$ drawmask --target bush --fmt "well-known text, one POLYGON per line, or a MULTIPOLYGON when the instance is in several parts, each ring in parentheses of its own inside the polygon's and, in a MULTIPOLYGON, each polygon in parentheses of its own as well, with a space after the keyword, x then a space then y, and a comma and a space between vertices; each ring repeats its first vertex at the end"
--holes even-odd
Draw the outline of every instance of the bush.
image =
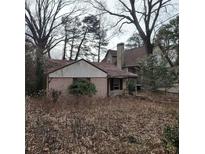
POLYGON ((56 103, 58 100, 61 94, 61 92, 56 90, 52 90, 52 98, 54 103, 56 103))
POLYGON ((145 89, 150 89, 155 90, 159 88, 167 88, 171 87, 176 80, 176 79, 173 72, 170 67, 167 66, 165 61, 163 59, 159 60, 157 56, 153 55, 152 55, 142 60, 138 63, 140 69, 139 72, 139 76, 141 77, 141 81, 145 89))
POLYGON ((74 81, 72 85, 70 85, 69 89, 69 93, 71 93, 71 94, 79 96, 80 95, 86 95, 91 96, 95 94, 96 94, 97 91, 95 86, 94 84, 89 82, 85 80, 76 80, 78 81, 74 81))
POLYGON ((128 83, 128 88, 129 94, 133 94, 133 93, 136 89, 136 82, 133 80, 129 80, 128 83))
POLYGON ((179 153, 179 130, 178 126, 166 126, 164 129, 163 136, 164 134, 164 138, 163 141, 165 146, 165 150, 168 152, 173 151, 173 147, 174 149, 175 147, 176 153, 179 153))
POLYGON ((30 96, 36 93, 36 88, 35 81, 26 80, 25 83, 25 94, 29 96, 30 96))

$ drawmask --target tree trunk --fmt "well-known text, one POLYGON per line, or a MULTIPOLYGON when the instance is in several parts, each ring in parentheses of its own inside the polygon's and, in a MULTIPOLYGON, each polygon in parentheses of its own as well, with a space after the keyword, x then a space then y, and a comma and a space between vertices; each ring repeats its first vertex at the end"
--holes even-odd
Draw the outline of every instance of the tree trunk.
POLYGON ((65 37, 64 44, 63 53, 62 60, 65 60, 66 58, 66 52, 67 46, 67 42, 68 38, 67 40, 67 34, 65 37))
POLYGON ((36 53, 36 78, 37 76, 36 85, 36 90, 39 91, 45 89, 46 85, 44 84, 46 84, 45 80, 44 71, 44 62, 43 55, 43 51, 42 49, 38 49, 36 53))
POLYGON ((179 45, 177 45, 176 49, 177 53, 177 57, 175 65, 178 66, 179 66, 179 45))
POLYGON ((78 47, 77 53, 76 54, 75 61, 78 59, 81 47, 86 37, 87 31, 89 29, 85 29, 87 30, 85 31, 82 39, 78 47))
POLYGON ((100 61, 100 52, 101 44, 99 39, 98 53, 98 64, 100 61))
POLYGON ((48 58, 51 59, 50 49, 49 51, 48 49, 48 58))
POLYGON ((167 52, 165 48, 163 48, 159 43, 158 46, 159 47, 161 51, 168 63, 169 63, 170 67, 174 67, 174 64, 169 57, 167 52))
POLYGON ((72 58, 73 54, 74 42, 75 38, 74 40, 74 36, 73 36, 71 44, 70 57, 69 59, 72 60, 73 56, 72 58))
POLYGON ((145 48, 147 55, 149 55, 153 54, 153 45, 149 39, 147 40, 145 40, 144 43, 145 48))

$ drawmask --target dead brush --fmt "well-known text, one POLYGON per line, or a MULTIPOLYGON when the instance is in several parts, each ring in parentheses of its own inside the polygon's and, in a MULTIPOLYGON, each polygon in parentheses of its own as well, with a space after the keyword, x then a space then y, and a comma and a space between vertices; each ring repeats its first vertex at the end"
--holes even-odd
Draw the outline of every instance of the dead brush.
POLYGON ((74 117, 73 120, 69 121, 71 122, 71 128, 72 134, 74 139, 81 139, 89 136, 93 136, 93 133, 94 135, 96 129, 94 124, 87 122, 85 118, 83 117, 74 117))
POLYGON ((139 100, 134 97, 113 97, 107 98, 85 97, 78 97, 66 95, 61 95, 56 103, 53 103, 51 98, 47 96, 38 98, 26 98, 26 153, 75 153, 151 153, 160 153, 156 151, 161 149, 161 153, 164 153, 162 144, 160 140, 163 134, 164 125, 172 125, 176 123, 176 116, 178 116, 178 106, 175 104, 159 103, 151 102, 147 100, 139 100))
POLYGON ((85 96, 76 96, 66 95, 62 95, 59 99, 57 104, 59 104, 63 110, 69 109, 74 110, 78 110, 91 109, 99 105, 103 105, 108 102, 108 100, 106 97, 105 99, 93 97, 85 96))

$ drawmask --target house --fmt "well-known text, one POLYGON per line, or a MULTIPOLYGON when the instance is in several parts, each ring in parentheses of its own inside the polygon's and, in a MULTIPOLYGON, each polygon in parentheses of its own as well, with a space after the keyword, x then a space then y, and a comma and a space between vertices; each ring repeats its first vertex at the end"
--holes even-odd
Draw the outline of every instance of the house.
MULTIPOLYGON (((119 60, 118 57, 122 57, 122 62, 121 67, 122 65, 122 70, 127 70, 125 71, 131 72, 137 74, 137 61, 138 61, 147 56, 146 51, 144 47, 139 47, 141 48, 136 48, 128 49, 123 52, 118 52, 116 51, 120 49, 114 50, 108 50, 108 51, 105 56, 105 58, 101 61, 103 62, 110 63, 116 65, 117 65, 117 60, 119 60), (119 56, 120 53, 122 53, 123 54, 119 56)), ((124 44, 120 44, 123 46, 124 46, 124 44)), ((118 47, 120 47, 119 45, 118 47)))
MULTIPOLYGON (((47 89, 48 91, 53 90, 57 90, 63 92, 68 92, 68 87, 72 84, 74 80, 82 79, 87 80, 92 83, 95 84, 96 88, 97 91, 96 96, 103 97, 116 95, 120 95, 121 94, 127 90, 127 84, 129 79, 132 78, 136 79, 137 78, 137 74, 132 73, 128 71, 128 70, 130 66, 127 66, 128 69, 124 69, 125 65, 124 64, 125 60, 124 53, 124 45, 125 44, 121 43, 117 45, 116 57, 115 55, 116 60, 115 63, 110 62, 105 60, 106 58, 101 62, 100 63, 94 62, 90 62, 83 59, 77 61, 55 60, 48 60, 46 68, 47 70, 47 89)), ((107 57, 109 56, 108 54, 107 57)))

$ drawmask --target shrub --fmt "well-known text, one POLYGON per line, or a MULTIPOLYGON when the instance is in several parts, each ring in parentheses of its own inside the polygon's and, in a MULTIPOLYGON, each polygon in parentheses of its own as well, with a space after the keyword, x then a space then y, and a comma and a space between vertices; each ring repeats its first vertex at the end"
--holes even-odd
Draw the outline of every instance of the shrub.
POLYGON ((179 130, 178 126, 166 126, 164 129, 163 134, 164 136, 163 141, 165 146, 165 150, 169 152, 173 150, 174 147, 176 149, 176 153, 179 153, 179 130))
POLYGON ((155 90, 159 88, 167 88, 171 87, 176 80, 176 79, 173 72, 170 67, 167 66, 165 61, 162 58, 160 61, 156 55, 152 55, 142 60, 138 63, 140 69, 139 70, 139 75, 141 78, 143 86, 146 89, 150 89, 155 90))
POLYGON ((58 101, 59 97, 61 94, 61 92, 56 90, 52 90, 52 98, 54 103, 58 101))
POLYGON ((89 82, 90 81, 82 80, 77 80, 75 81, 74 81, 72 85, 69 86, 69 93, 71 93, 71 94, 79 96, 80 95, 86 95, 91 96, 95 94, 96 94, 97 91, 95 86, 94 84, 89 82))
POLYGON ((35 95, 36 90, 36 86, 34 81, 26 80, 25 85, 25 94, 29 96, 33 95, 34 93, 35 95))
POLYGON ((129 94, 133 94, 133 93, 136 89, 136 82, 133 80, 129 80, 128 83, 128 88, 129 94))

